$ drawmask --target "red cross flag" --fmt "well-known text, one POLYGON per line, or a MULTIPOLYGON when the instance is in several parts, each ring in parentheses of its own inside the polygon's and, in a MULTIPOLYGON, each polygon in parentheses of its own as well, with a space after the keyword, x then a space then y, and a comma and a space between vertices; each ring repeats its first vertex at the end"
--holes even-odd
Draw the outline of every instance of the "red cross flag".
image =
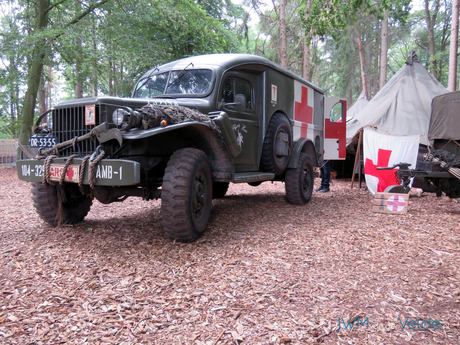
POLYGON ((377 167, 385 167, 392 166, 399 163, 404 162, 412 164, 411 167, 415 169, 419 146, 420 136, 397 136, 381 134, 370 128, 365 128, 363 140, 364 168, 366 183, 369 191, 373 194, 384 191, 386 187, 397 184, 395 174, 396 169, 390 170, 377 170, 377 167))

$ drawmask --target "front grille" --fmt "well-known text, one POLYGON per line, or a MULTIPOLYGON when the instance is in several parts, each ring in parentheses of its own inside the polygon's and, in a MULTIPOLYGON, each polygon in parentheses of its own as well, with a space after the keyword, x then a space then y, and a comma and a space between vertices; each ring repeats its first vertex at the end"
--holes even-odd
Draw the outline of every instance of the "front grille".
MULTIPOLYGON (((100 123, 99 105, 96 105, 96 118, 96 125, 85 125, 85 105, 81 106, 78 106, 54 109, 52 116, 52 121, 53 135, 57 137, 59 143, 61 143, 89 133, 92 129, 100 123)), ((95 151, 97 144, 96 139, 92 140, 86 140, 78 143, 75 149, 73 147, 66 149, 59 154, 62 156, 68 156, 74 153, 78 153, 83 156, 93 153, 95 151)))

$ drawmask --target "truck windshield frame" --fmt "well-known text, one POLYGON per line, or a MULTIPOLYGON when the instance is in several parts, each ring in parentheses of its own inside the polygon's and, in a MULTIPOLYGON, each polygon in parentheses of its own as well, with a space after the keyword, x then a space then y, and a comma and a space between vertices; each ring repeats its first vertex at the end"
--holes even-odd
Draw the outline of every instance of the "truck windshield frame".
POLYGON ((210 69, 192 69, 188 70, 173 70, 154 74, 148 77, 147 81, 142 79, 136 86, 133 98, 154 98, 166 95, 169 97, 174 95, 183 96, 203 96, 207 94, 212 90, 214 81, 214 72, 210 69))

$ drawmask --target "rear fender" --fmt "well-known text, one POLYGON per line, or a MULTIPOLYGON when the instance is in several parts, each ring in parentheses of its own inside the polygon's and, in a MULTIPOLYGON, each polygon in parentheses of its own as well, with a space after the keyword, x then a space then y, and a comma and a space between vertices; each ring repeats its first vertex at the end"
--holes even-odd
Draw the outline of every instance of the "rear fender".
POLYGON ((290 160, 287 168, 291 168, 295 169, 297 167, 299 159, 300 153, 303 152, 307 153, 310 158, 311 158, 313 163, 315 167, 319 166, 318 162, 318 158, 316 152, 314 144, 311 140, 306 138, 302 138, 296 142, 292 151, 290 160))

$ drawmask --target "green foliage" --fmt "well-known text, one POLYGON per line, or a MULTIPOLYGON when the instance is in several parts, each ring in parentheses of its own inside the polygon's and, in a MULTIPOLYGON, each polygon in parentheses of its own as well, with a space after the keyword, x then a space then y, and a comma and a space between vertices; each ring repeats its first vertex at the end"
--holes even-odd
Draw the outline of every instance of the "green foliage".
MULTIPOLYGON (((54 76, 46 81, 54 83, 59 79, 65 81, 60 89, 54 86, 54 99, 75 97, 75 87, 81 82, 84 97, 95 93, 128 97, 137 78, 154 66, 187 56, 210 53, 245 52, 262 55, 279 64, 279 30, 278 1, 269 2, 263 7, 255 0, 251 1, 260 17, 260 25, 251 28, 248 24, 251 15, 229 0, 109 0, 78 20, 74 19, 97 0, 70 1, 66 0, 55 2, 49 13, 48 27, 37 31, 34 26, 38 1, 8 0, 8 9, 0 19, 0 119, 16 136, 34 50, 38 46, 42 47, 42 63, 52 67, 54 76)), ((306 0, 290 0, 286 5, 288 69, 302 76, 303 46, 306 32, 310 34, 313 82, 323 88, 328 95, 357 98, 362 89, 357 37, 361 38, 366 62, 365 71, 372 93, 379 89, 375 80, 378 76, 380 45, 380 28, 383 10, 389 10, 389 77, 402 66, 411 50, 416 50, 421 62, 429 69, 428 36, 423 11, 408 16, 410 0, 380 1, 352 0, 348 2, 312 0, 312 11, 306 10, 306 0), (305 19, 307 11, 311 17, 305 19)), ((441 7, 435 26, 437 59, 441 82, 447 82, 448 39, 451 2, 447 0, 441 7)))
POLYGON ((305 31, 308 35, 309 41, 313 36, 317 36, 324 40, 327 37, 332 37, 338 40, 342 35, 342 30, 348 26, 354 24, 359 23, 359 19, 363 14, 367 13, 378 19, 383 19, 383 10, 389 10, 389 17, 396 19, 397 22, 404 24, 409 14, 410 4, 411 0, 400 0, 394 1, 384 0, 377 2, 366 0, 352 0, 345 2, 338 0, 330 0, 326 1, 316 0, 311 0, 311 10, 307 6, 307 0, 301 0, 301 4, 299 8, 301 15, 305 31), (305 17, 308 13, 308 18, 305 17))
POLYGON ((33 29, 39 3, 32 3, 21 0, 9 1, 10 12, 2 15, 0 25, 0 57, 3 62, 0 66, 0 116, 11 117, 12 121, 19 119, 32 55, 36 46, 43 47, 42 63, 46 66, 52 66, 55 78, 64 78, 64 89, 55 91, 63 98, 74 98, 77 81, 82 83, 84 96, 91 95, 95 89, 99 93, 123 96, 129 96, 135 79, 153 66, 186 56, 209 53, 241 52, 241 36, 236 29, 237 18, 245 12, 229 0, 202 1, 178 0, 141 0, 137 1, 119 0, 112 0, 79 18, 77 17, 96 2, 92 0, 76 1, 63 0, 50 5, 48 26, 40 31, 33 29))
MULTIPOLYGON (((260 21, 257 32, 252 34, 253 43, 249 52, 263 56, 274 62, 279 64, 281 59, 280 54, 280 38, 279 17, 277 8, 267 8, 260 16, 260 21)), ((297 9, 300 3, 299 0, 287 1, 285 10, 286 14, 286 19, 287 53, 288 69, 302 76, 302 62, 303 52, 302 47, 303 33, 301 25, 301 21, 297 9)))
POLYGON ((105 94, 129 96, 135 79, 153 66, 191 55, 211 53, 240 52, 240 36, 235 34, 231 27, 235 20, 231 13, 238 13, 240 9, 227 0, 224 4, 220 1, 197 3, 187 0, 179 0, 153 1, 141 0, 136 2, 128 1, 117 1, 80 21, 74 30, 65 33, 53 46, 58 53, 58 60, 68 86, 68 92, 72 93, 77 81, 77 74, 83 81, 83 88, 87 95, 93 87, 105 94))

